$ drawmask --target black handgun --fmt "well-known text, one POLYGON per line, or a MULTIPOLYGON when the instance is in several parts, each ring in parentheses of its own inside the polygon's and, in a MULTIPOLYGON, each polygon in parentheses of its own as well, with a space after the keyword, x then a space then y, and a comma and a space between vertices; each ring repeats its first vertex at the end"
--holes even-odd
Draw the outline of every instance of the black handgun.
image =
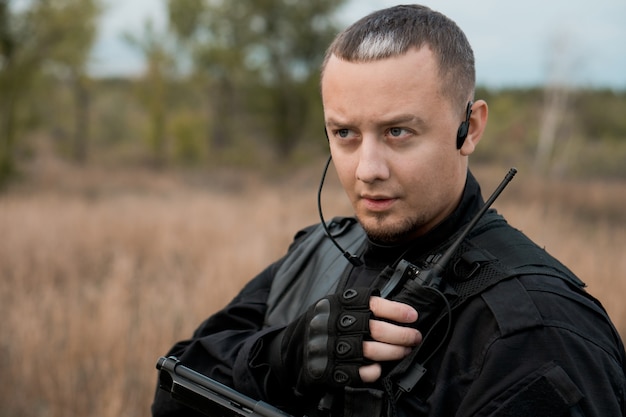
POLYGON ((159 387, 169 392, 174 399, 208 416, 217 417, 292 417, 292 416, 265 402, 255 400, 221 383, 182 365, 176 357, 159 357, 156 367, 159 371, 159 387))

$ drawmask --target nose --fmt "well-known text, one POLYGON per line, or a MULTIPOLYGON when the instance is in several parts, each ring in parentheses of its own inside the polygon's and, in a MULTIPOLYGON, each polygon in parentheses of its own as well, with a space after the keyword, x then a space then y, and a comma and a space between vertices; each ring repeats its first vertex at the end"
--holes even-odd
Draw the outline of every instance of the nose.
POLYGON ((383 145, 379 139, 374 137, 364 137, 361 143, 357 168, 355 173, 357 180, 367 183, 374 183, 374 182, 388 179, 390 173, 383 145))

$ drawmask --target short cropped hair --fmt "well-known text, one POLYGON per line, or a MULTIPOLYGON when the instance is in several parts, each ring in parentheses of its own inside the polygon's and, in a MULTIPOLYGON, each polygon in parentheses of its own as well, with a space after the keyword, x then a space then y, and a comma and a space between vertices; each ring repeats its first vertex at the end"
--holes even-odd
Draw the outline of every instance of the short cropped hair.
POLYGON ((441 82, 441 93, 450 100, 452 105, 464 111, 468 101, 473 99, 475 84, 475 74, 474 53, 463 31, 448 17, 425 6, 417 5, 400 5, 374 12, 364 17, 337 35, 327 50, 321 70, 322 77, 327 63, 332 55, 349 62, 369 62, 401 55, 405 53, 411 48, 421 49, 425 44, 431 49, 438 61, 439 78, 441 82))

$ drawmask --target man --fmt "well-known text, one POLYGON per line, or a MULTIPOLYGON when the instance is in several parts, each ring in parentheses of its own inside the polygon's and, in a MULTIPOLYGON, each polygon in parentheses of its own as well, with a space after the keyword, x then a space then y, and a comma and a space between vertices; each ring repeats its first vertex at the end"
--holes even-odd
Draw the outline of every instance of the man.
MULTIPOLYGON (((273 404, 296 416, 323 416, 625 416, 624 345, 599 303, 582 290, 583 285, 572 273, 491 211, 483 217, 433 281, 406 280, 392 286, 402 271, 429 268, 452 243, 484 204, 477 182, 468 170, 468 156, 474 152, 487 122, 487 103, 474 99, 474 55, 462 31, 445 16, 418 5, 394 7, 368 15, 340 34, 329 48, 322 68, 321 85, 327 134, 333 162, 359 222, 340 217, 329 223, 327 232, 320 224, 299 232, 287 255, 254 278, 227 307, 206 320, 189 340, 178 343, 169 351, 185 365, 253 397, 273 404)), ((155 416, 192 415, 191 411, 170 399, 168 393, 158 389, 152 411, 155 416)))

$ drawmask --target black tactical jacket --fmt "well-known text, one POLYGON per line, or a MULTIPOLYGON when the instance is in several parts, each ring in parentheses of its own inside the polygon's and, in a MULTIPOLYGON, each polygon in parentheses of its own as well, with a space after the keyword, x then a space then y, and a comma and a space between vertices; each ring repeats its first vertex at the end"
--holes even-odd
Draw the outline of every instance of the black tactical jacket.
MULTIPOLYGON (((577 278, 546 253, 535 248, 527 270, 538 272, 509 277, 485 288, 454 308, 451 328, 444 319, 423 344, 424 354, 415 359, 426 371, 410 392, 403 393, 391 402, 388 394, 398 394, 393 380, 385 390, 381 382, 367 387, 372 393, 383 393, 382 401, 352 389, 333 399, 332 415, 370 415, 379 406, 382 414, 394 413, 400 416, 491 416, 495 417, 580 416, 594 417, 625 416, 626 379, 624 346, 600 303, 584 292, 577 278)), ((179 342, 167 353, 178 357, 183 364, 255 398, 274 404, 295 415, 325 415, 316 409, 321 398, 298 393, 271 367, 266 352, 272 338, 323 295, 352 287, 385 285, 378 277, 382 269, 396 261, 400 255, 411 260, 424 259, 444 248, 454 234, 467 223, 483 204, 479 186, 470 172, 461 204, 450 217, 428 234, 402 247, 382 247, 363 239, 356 239, 348 230, 360 227, 347 219, 332 222, 332 231, 347 249, 360 255, 365 265, 353 268, 323 236, 321 227, 313 226, 298 233, 287 255, 259 274, 222 310, 207 319, 195 332, 192 339, 179 342), (315 255, 301 255, 308 250, 315 255)), ((196 413, 170 399, 168 393, 157 389, 152 411, 154 416, 192 416, 196 413)), ((498 245, 513 253, 531 245, 525 236, 502 222, 497 232, 498 245), (508 236, 513 236, 516 247, 507 248, 508 236)))

